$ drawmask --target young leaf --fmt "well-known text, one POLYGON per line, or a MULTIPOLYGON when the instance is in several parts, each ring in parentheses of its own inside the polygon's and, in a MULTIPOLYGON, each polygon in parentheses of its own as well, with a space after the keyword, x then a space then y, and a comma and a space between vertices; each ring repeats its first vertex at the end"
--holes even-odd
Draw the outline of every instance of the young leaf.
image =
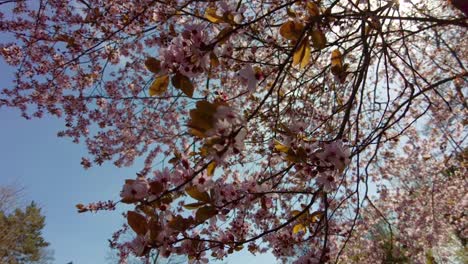
POLYGON ((185 189, 186 193, 191 197, 199 201, 207 203, 211 201, 209 194, 206 192, 200 192, 196 186, 192 186, 185 189))
POLYGON ((202 223, 208 219, 209 219, 217 214, 218 212, 215 207, 211 206, 206 206, 197 210, 196 215, 196 221, 200 223, 202 223))
POLYGON ((160 72, 161 68, 160 61, 153 57, 148 57, 145 61, 145 65, 148 70, 155 74, 158 74, 160 72))
POLYGON ((160 95, 167 91, 167 89, 169 82, 169 76, 167 75, 162 75, 164 76, 157 77, 153 82, 150 87, 149 91, 149 95, 151 96, 160 95))
POLYGON ((186 95, 190 97, 193 97, 194 87, 192 83, 189 78, 184 75, 180 74, 181 73, 176 73, 172 79, 172 84, 173 84, 175 88, 182 90, 182 92, 186 95))
POLYGON ((127 221, 129 225, 135 232, 136 233, 143 236, 145 235, 148 229, 146 218, 140 214, 133 211, 128 211, 127 214, 127 221))

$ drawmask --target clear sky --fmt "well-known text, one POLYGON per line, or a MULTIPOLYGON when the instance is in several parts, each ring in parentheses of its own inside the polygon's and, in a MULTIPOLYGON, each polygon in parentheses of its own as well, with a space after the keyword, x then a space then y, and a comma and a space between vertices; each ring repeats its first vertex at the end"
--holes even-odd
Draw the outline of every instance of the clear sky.
MULTIPOLYGON (((94 264, 109 263, 108 258, 110 251, 107 240, 121 225, 123 219, 118 212, 102 212, 95 214, 90 213, 78 214, 75 207, 76 203, 86 203, 110 199, 117 200, 125 178, 133 178, 141 166, 119 169, 110 164, 105 164, 101 167, 94 167, 85 171, 80 164, 81 158, 87 151, 83 145, 72 143, 70 139, 56 137, 57 132, 63 129, 64 122, 55 118, 45 117, 41 119, 25 120, 16 109, 0 108, 0 184, 17 184, 25 188, 23 198, 25 202, 33 200, 42 207, 42 211, 46 217, 46 225, 43 231, 44 238, 51 243, 51 247, 54 251, 55 263, 60 264, 65 264, 71 261, 75 264, 94 264)), ((247 252, 240 252, 229 257, 224 263, 275 263, 274 258, 270 254, 263 256, 254 256, 247 252)), ((13 77, 13 70, 5 65, 4 61, 0 58, 0 89, 9 88, 13 77)))

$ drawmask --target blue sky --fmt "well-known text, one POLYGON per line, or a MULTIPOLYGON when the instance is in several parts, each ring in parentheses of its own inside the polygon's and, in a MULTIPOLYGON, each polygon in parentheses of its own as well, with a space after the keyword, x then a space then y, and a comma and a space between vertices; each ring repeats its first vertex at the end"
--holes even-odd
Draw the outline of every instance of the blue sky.
POLYGON ((0 112, 0 120, 2 124, 0 132, 0 165, 1 169, 0 184, 17 184, 25 188, 23 197, 24 201, 34 200, 41 206, 46 217, 46 226, 44 230, 44 237, 51 243, 51 247, 55 252, 56 263, 66 263, 70 261, 77 263, 102 263, 107 253, 107 239, 119 226, 122 220, 117 212, 104 212, 96 214, 77 214, 75 204, 82 202, 90 202, 108 198, 117 198, 126 173, 130 174, 130 169, 117 170, 107 166, 93 169, 86 171, 81 168, 80 158, 85 152, 84 148, 69 141, 57 138, 55 134, 62 124, 57 120, 45 119, 28 121, 20 118, 18 113, 10 109, 2 108, 0 112))

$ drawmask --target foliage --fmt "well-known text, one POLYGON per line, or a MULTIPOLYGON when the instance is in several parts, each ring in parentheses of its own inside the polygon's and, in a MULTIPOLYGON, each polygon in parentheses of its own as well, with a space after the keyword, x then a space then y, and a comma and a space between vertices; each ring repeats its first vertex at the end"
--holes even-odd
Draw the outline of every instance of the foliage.
POLYGON ((4 210, 0 211, 0 259, 1 263, 11 264, 32 263, 45 263, 51 259, 50 252, 47 252, 46 247, 49 245, 42 236, 41 231, 45 225, 45 217, 41 214, 40 210, 34 202, 23 209, 18 208, 10 213, 6 214, 4 210))
MULTIPOLYGON (((47 114, 65 119, 65 128, 57 134, 87 145, 90 154, 81 161, 85 168, 112 161, 117 167, 132 166, 135 161, 144 160, 143 168, 123 183, 120 202, 132 206, 126 215, 127 224, 113 236, 111 246, 119 250, 122 263, 129 254, 144 257, 157 250, 163 256, 186 255, 191 262, 206 262, 210 259, 222 259, 236 251, 246 249, 255 254, 270 250, 280 261, 295 256, 297 247, 310 249, 297 258, 296 263, 319 263, 345 261, 354 256, 367 253, 369 264, 382 261, 382 245, 359 237, 383 219, 397 230, 409 258, 418 262, 445 241, 450 229, 465 234, 466 184, 458 172, 449 172, 454 177, 443 177, 447 164, 466 147, 466 45, 460 45, 466 38, 466 10, 460 1, 332 0, 236 0, 214 1, 180 0, 159 1, 155 0, 51 0, 47 1, 1 1, 0 31, 11 37, 0 44, 0 56, 17 70, 13 87, 2 90, 0 106, 19 108, 25 118, 42 117, 47 114), (137 236, 130 242, 119 236, 129 230, 137 236), (456 217, 451 227, 441 217, 456 217), (374 189, 379 195, 371 198, 374 189)), ((109 201, 76 206, 80 212, 114 209, 117 203, 109 201)), ((465 163, 457 167, 464 171, 465 163)))

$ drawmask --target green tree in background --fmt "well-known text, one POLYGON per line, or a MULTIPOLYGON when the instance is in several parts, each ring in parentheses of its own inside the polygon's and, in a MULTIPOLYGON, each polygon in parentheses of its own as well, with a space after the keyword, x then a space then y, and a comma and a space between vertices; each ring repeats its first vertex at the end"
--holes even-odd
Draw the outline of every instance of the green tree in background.
MULTIPOLYGON (((34 263, 46 263, 51 260, 50 250, 45 250, 49 243, 44 240, 41 232, 45 225, 45 218, 41 213, 41 209, 32 201, 25 209, 17 208, 11 212, 11 207, 3 205, 0 209, 0 263, 9 264, 34 263)), ((5 192, 6 188, 0 188, 0 192, 5 192)))

